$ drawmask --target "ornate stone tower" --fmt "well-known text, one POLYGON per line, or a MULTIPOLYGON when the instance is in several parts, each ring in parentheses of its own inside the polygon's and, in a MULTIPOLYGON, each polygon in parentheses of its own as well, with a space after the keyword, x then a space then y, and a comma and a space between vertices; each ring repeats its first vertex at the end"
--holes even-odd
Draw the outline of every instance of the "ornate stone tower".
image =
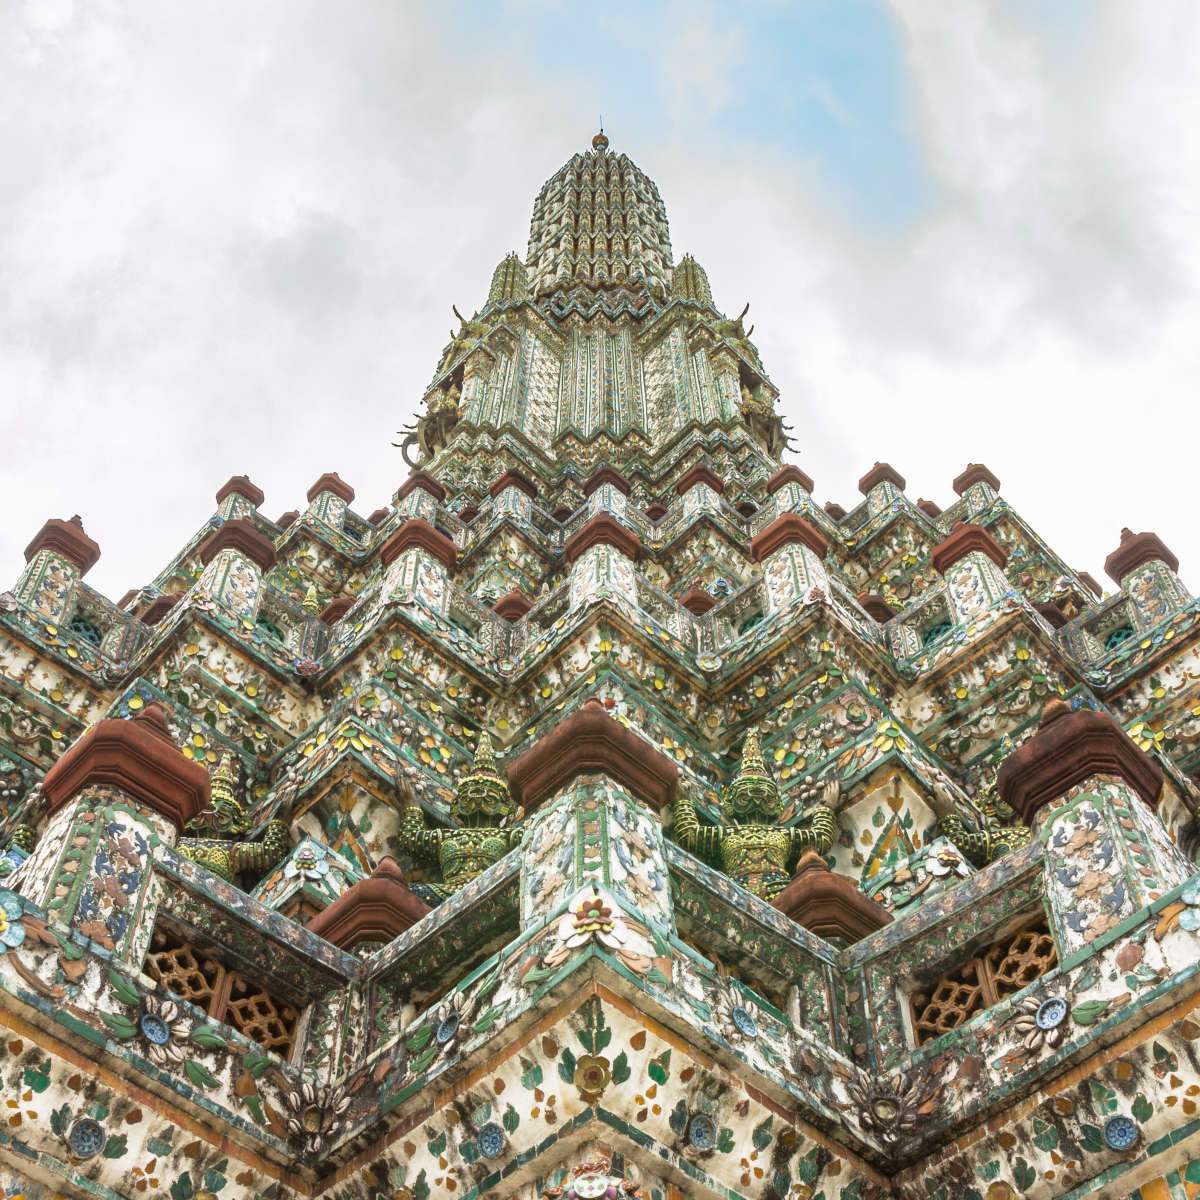
POLYGON ((0 601, 0 746, 5 827, 0 872, 0 1068, 8 1117, 0 1143, 4 1198, 169 1196, 173 1200, 640 1197, 644 1200, 1000 1200, 1092 1197, 1191 1200, 1200 1192, 1197 772, 1200 768, 1200 610, 1158 537, 1126 531, 1107 564, 1115 593, 1070 568, 1000 496, 998 478, 974 463, 955 480, 952 506, 910 500, 895 468, 875 463, 852 510, 814 503, 811 477, 791 463, 772 385, 742 314, 725 317, 694 258, 676 260, 656 185, 600 134, 537 194, 526 260, 510 254, 442 354, 402 451, 412 470, 387 506, 363 518, 338 474, 316 480, 303 510, 268 519, 261 490, 241 475, 218 489, 215 511, 156 578, 113 604, 83 582, 100 551, 77 519, 48 521, 27 549, 27 568, 0 601))

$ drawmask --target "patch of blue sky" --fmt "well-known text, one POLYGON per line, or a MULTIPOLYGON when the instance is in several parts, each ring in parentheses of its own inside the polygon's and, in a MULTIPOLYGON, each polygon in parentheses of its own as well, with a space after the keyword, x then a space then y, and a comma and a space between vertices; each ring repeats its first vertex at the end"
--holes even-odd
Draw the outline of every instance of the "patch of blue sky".
POLYGON ((797 163, 850 222, 880 233, 892 232, 920 218, 936 197, 915 130, 902 35, 881 0, 802 0, 722 6, 635 3, 629 0, 590 5, 514 0, 499 4, 477 1, 442 10, 478 46, 496 45, 528 63, 532 77, 544 79, 549 99, 579 111, 582 121, 595 122, 601 112, 617 147, 623 131, 636 132, 639 145, 696 138, 751 147, 783 164, 797 163))

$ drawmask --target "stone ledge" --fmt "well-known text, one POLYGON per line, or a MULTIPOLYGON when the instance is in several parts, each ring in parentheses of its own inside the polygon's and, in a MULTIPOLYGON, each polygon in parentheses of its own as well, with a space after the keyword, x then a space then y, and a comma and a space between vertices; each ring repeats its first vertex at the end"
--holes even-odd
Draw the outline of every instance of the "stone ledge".
POLYGON ((505 490, 510 487, 517 488, 532 499, 536 498, 538 491, 536 485, 523 475, 513 470, 507 470, 490 486, 489 493, 493 498, 497 497, 505 490))
POLYGON ((583 485, 583 494, 588 498, 600 487, 607 483, 616 488, 624 495, 628 496, 632 490, 632 486, 625 476, 611 466, 605 465, 597 468, 583 485))
POLYGON ((971 552, 982 552, 1003 570, 1007 561, 1007 553, 984 527, 973 524, 959 523, 950 534, 933 548, 930 556, 932 565, 940 575, 971 552))
POLYGON ((384 543, 379 550, 380 557, 385 566, 389 565, 404 551, 411 548, 421 548, 444 565, 448 573, 453 571, 456 564, 456 549, 451 539, 422 518, 412 517, 403 522, 384 543))
POLYGON ((830 870, 823 858, 812 849, 801 855, 792 880, 772 902, 773 906, 816 935, 828 940, 835 939, 853 943, 891 922, 893 918, 887 909, 861 892, 851 880, 830 870))
POLYGON ((720 495, 725 489, 725 481, 710 467, 704 463, 697 463, 678 480, 675 485, 675 490, 678 495, 683 495, 692 487, 698 484, 706 484, 720 495))
POLYGON ((425 490, 436 502, 441 503, 447 495, 446 489, 432 476, 426 472, 418 470, 413 472, 399 489, 394 497, 397 502, 405 498, 418 488, 425 490))
POLYGON ((306 498, 311 504, 322 492, 331 492, 349 504, 355 499, 355 489, 340 478, 336 472, 328 472, 321 475, 307 491, 306 498))
POLYGON ((601 512, 589 519, 567 542, 564 547, 565 560, 569 564, 574 562, 588 549, 595 545, 603 544, 611 546, 633 561, 637 561, 641 553, 641 542, 637 535, 623 526, 610 514, 601 512))
POLYGON ((906 485, 906 481, 894 467, 887 463, 876 462, 873 468, 864 475, 859 481, 858 486, 861 493, 866 495, 875 487, 884 482, 891 482, 898 490, 903 491, 906 485))
POLYGON ((1167 548, 1157 534, 1150 532, 1135 534, 1126 527, 1122 530, 1120 546, 1106 557, 1104 567, 1105 573, 1119 585, 1122 579, 1132 571, 1149 562, 1160 561, 1173 572, 1177 572, 1179 564, 1178 558, 1167 548))
POLYGON ((766 491, 768 495, 772 495, 787 483, 796 483, 809 493, 813 491, 814 481, 802 470, 793 464, 789 464, 782 467, 769 478, 766 484, 766 491))
POLYGON ((828 551, 828 542, 820 531, 810 522, 794 513, 785 513, 752 538, 750 549, 754 562, 761 562, 784 546, 796 543, 806 546, 822 560, 828 551))
POLYGON ((215 496, 216 503, 220 505, 224 499, 233 494, 238 494, 250 501, 254 508, 259 508, 265 500, 265 493, 259 488, 246 475, 238 475, 230 478, 217 492, 215 496))
POLYGON ((77 567, 81 575, 85 574, 95 565, 101 554, 99 545, 85 533, 80 519, 76 516, 67 521, 50 518, 25 549, 24 554, 26 563, 38 552, 44 549, 59 554, 77 567))
POLYGON ((953 490, 961 497, 968 488, 977 483, 987 483, 994 491, 999 491, 1001 485, 999 479, 983 464, 970 463, 966 468, 952 483, 953 490))

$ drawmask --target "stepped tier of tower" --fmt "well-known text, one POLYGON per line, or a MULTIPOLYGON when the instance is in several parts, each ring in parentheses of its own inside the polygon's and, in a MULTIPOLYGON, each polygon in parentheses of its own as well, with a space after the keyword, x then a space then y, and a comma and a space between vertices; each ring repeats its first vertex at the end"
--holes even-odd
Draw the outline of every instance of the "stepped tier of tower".
POLYGON ((721 313, 695 259, 673 260, 664 207, 652 182, 601 138, 552 177, 536 200, 527 259, 504 258, 482 303, 444 349, 403 450, 412 468, 386 504, 364 517, 346 480, 324 473, 298 508, 271 519, 261 489, 241 475, 218 488, 214 510, 156 577, 113 603, 85 581, 101 552, 78 518, 48 521, 28 545, 25 570, 0 600, 0 746, 6 826, 0 876, 0 1072, 13 1102, 0 1162, 27 1195, 284 1197, 613 1196, 852 1200, 1115 1196, 1176 1197, 1191 1174, 1200 889, 1194 883, 1200 754, 1200 609, 1159 537, 1125 531, 1106 564, 1112 591, 1070 567, 1010 505, 987 466, 968 464, 946 506, 910 497, 896 468, 875 462, 849 508, 814 500, 815 482, 786 455, 777 397, 744 320, 721 313))

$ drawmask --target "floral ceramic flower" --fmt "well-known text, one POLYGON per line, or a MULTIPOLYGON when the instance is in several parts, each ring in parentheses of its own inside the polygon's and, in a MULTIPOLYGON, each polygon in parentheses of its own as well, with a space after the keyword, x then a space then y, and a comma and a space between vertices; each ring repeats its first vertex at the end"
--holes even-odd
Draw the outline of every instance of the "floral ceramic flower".
POLYGON ((566 961, 572 952, 594 939, 607 949, 614 952, 626 966, 640 974, 645 974, 652 964, 655 950, 649 939, 625 918, 611 898, 598 891, 594 895, 584 898, 560 918, 556 927, 557 945, 543 957, 545 965, 553 968, 566 961))
POLYGON ((288 878, 302 878, 316 880, 327 874, 329 869, 324 847, 307 839, 299 845, 284 867, 284 875, 288 878))
POLYGON ((756 1039, 759 1033, 755 1007, 744 999, 731 980, 725 977, 719 979, 712 1000, 712 1014, 722 1034, 730 1043, 756 1039))
POLYGON ((852 1101, 857 1105, 859 1118, 864 1130, 879 1137, 885 1145, 890 1146, 898 1142, 902 1136, 914 1128, 928 1098, 906 1075, 898 1074, 890 1080, 878 1079, 865 1079, 848 1083, 848 1091, 852 1101))
POLYGON ((23 911, 21 899, 16 893, 8 889, 0 889, 0 953, 20 945, 24 942, 26 935, 25 927, 20 921, 23 911))
POLYGON ((1026 1050, 1035 1051, 1045 1045, 1051 1047, 1057 1046, 1064 1036, 1066 1019, 1070 1010, 1066 1000, 1058 997, 1045 998, 1036 996, 1028 996, 1018 1006, 1012 1023, 1014 1030, 1021 1039, 1026 1050))
POLYGON ((137 1024, 143 1040, 148 1058, 158 1066, 181 1062, 184 1057, 184 1044, 190 1029, 190 1023, 183 1016, 180 1006, 172 1001, 152 995, 143 996, 137 1024))
POLYGON ((310 1157, 319 1156, 325 1151, 340 1128, 351 1098, 344 1088, 319 1087, 306 1080, 298 1087, 286 1093, 284 1098, 287 1110, 286 1123, 289 1134, 301 1145, 303 1153, 310 1157))
POLYGON ((886 751, 903 747, 904 737, 902 729, 895 721, 885 720, 879 723, 876 728, 876 736, 873 744, 876 748, 886 751))
POLYGON ((594 1104, 600 1099, 611 1079, 611 1062, 603 1056, 583 1055, 577 1061, 573 1081, 585 1103, 594 1104))
POLYGON ((474 1014, 475 1004, 474 999, 468 999, 464 992, 458 990, 434 1009, 430 1022, 433 1032, 433 1039, 438 1049, 439 1054, 449 1054, 474 1014))

